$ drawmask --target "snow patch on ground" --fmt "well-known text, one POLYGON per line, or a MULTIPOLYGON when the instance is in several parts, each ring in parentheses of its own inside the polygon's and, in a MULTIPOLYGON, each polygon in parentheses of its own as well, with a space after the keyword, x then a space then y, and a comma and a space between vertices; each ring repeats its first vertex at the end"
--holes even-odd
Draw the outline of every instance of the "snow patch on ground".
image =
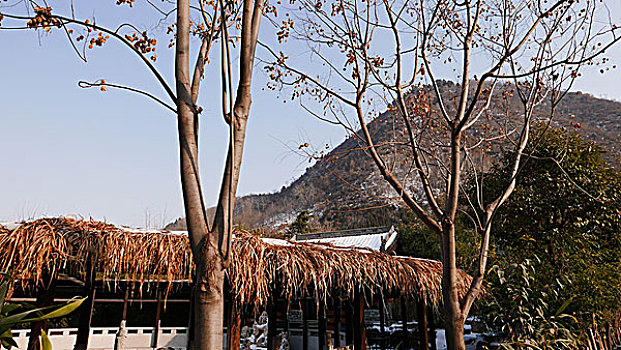
MULTIPOLYGON (((471 333, 464 336, 465 341, 467 350, 476 350, 478 343, 484 341, 483 335, 478 333, 471 333)), ((436 329, 436 346, 438 350, 446 350, 447 348, 445 336, 445 329, 436 329)))

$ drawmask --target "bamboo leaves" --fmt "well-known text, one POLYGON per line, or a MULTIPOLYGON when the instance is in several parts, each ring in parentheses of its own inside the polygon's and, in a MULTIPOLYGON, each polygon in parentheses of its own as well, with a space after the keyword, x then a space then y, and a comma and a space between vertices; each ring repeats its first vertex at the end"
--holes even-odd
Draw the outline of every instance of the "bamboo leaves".
MULTIPOLYGON (((81 305, 84 299, 74 299, 61 306, 51 306, 43 308, 35 308, 15 314, 11 314, 22 306, 18 304, 6 304, 5 302, 9 287, 7 281, 0 282, 0 341, 1 347, 8 349, 18 346, 12 337, 11 328, 19 324, 32 323, 30 322, 42 321, 65 316, 71 313, 81 305)), ((41 342, 43 350, 51 349, 51 343, 46 333, 42 330, 41 337, 41 342)))

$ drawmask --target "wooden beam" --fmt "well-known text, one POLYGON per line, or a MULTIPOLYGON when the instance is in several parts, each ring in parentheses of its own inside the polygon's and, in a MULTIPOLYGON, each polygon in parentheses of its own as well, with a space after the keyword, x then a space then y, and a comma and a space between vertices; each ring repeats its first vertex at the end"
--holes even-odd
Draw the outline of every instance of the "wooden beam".
POLYGON ((356 289, 354 297, 354 322, 353 326, 354 340, 354 349, 359 350, 367 350, 366 337, 366 329, 364 323, 364 297, 360 291, 356 289))
MULTIPOLYGON (((38 294, 36 300, 36 306, 40 308, 49 306, 53 305, 54 301, 55 287, 56 281, 52 280, 48 286, 40 286, 38 289, 38 294)), ((45 321, 38 321, 31 324, 31 328, 30 335, 27 348, 30 350, 39 350, 41 347, 40 340, 41 330, 47 331, 48 327, 48 323, 45 321)))
POLYGON ((327 331, 326 326, 326 307, 325 303, 320 301, 318 305, 318 350, 327 350, 327 339, 326 335, 327 331))
POLYGON ((416 310, 418 326, 419 342, 419 348, 422 350, 429 350, 428 324, 427 319, 426 306, 424 300, 416 300, 417 309, 416 310))

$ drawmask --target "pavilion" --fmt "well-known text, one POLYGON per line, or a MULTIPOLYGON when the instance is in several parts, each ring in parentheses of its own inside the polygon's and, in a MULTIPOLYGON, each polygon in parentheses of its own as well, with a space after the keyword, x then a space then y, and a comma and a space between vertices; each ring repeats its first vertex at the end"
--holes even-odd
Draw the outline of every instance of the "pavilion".
MULTIPOLYGON (((427 309, 440 305, 442 265, 436 261, 395 256, 385 253, 388 239, 382 235, 380 251, 367 248, 342 246, 338 242, 324 243, 327 234, 286 240, 260 237, 243 231, 236 231, 232 247, 232 261, 228 270, 228 349, 239 349, 239 337, 244 313, 266 309, 269 315, 268 334, 268 349, 275 346, 278 326, 282 313, 296 304, 301 309, 303 333, 302 350, 308 349, 308 313, 317 314, 318 349, 327 348, 326 326, 332 324, 335 346, 342 346, 340 332, 345 329, 346 343, 357 349, 365 349, 364 307, 376 298, 395 298, 405 305, 405 301, 416 301, 421 349, 434 348, 435 341, 430 345, 427 328, 427 309)), ((175 299, 170 297, 179 286, 190 284, 194 267, 187 237, 185 233, 129 229, 91 220, 62 217, 41 219, 17 224, 0 226, 0 270, 11 277, 13 289, 34 297, 43 305, 76 295, 55 295, 53 286, 60 282, 73 284, 87 299, 82 306, 75 349, 87 349, 96 292, 102 290, 113 296, 106 299, 122 301, 126 310, 131 287, 141 295, 145 287, 157 290, 151 301, 157 303, 158 310, 154 324, 158 327, 160 306, 175 299)), ((472 277, 460 271, 460 286, 463 294, 467 289, 472 277)), ((33 329, 30 335, 36 335, 38 330, 33 329)), ((405 319, 403 325, 407 333, 407 324, 405 319)), ((157 337, 152 347, 157 348, 157 337)))

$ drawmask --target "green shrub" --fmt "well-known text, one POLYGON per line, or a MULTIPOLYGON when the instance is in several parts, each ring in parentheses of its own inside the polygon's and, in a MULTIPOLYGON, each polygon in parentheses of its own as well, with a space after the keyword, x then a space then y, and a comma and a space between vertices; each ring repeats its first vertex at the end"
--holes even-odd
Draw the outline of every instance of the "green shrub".
POLYGON ((568 282, 558 279, 552 284, 541 287, 537 285, 535 279, 536 274, 534 262, 526 259, 523 263, 514 263, 502 268, 496 265, 490 269, 488 279, 490 296, 483 307, 485 318, 496 335, 503 349, 577 349, 579 345, 577 330, 577 321, 575 317, 564 313, 572 300, 561 300, 561 291, 568 282))

